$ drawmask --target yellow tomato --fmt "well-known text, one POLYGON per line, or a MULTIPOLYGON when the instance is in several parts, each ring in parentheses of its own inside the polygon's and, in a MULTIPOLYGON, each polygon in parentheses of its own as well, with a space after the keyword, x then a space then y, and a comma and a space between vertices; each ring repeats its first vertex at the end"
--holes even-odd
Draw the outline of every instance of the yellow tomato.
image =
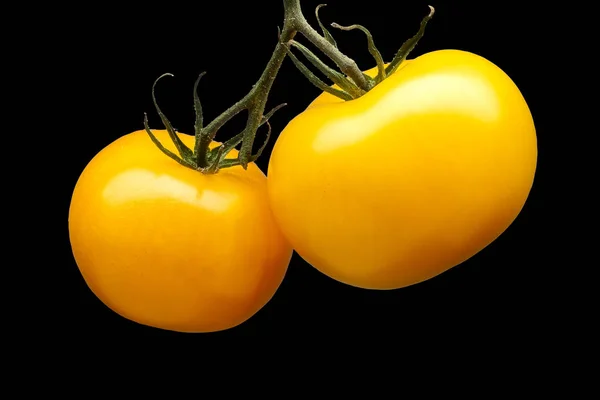
POLYGON ((418 283, 433 277, 472 257, 504 232, 521 211, 532 187, 537 161, 537 142, 535 128, 530 111, 520 91, 509 77, 494 64, 476 54, 455 50, 444 50, 428 53, 412 60, 362 97, 344 102, 326 93, 317 98, 309 108, 290 122, 275 143, 268 169, 268 187, 272 210, 283 232, 300 255, 318 270, 337 280, 358 287, 376 289, 394 289, 418 283))
MULTIPOLYGON (((87 285, 103 303, 122 316, 144 325, 181 332, 206 332, 222 330, 236 326, 251 317, 269 301, 282 281, 293 251, 275 223, 268 205, 266 177, 254 163, 244 170, 239 166, 224 169, 213 175, 206 175, 180 165, 166 156, 153 144, 145 131, 137 131, 120 138, 105 148, 86 166, 75 187, 69 211, 69 233, 74 257, 87 285)), ((165 131, 154 131, 159 140, 174 153, 175 149, 165 131)), ((179 134, 188 147, 193 147, 193 136, 179 134)))

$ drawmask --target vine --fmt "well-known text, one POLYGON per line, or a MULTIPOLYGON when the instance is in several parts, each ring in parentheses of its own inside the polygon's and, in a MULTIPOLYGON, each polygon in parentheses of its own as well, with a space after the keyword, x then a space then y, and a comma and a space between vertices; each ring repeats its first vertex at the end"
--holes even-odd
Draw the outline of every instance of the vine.
POLYGON ((374 58, 378 68, 378 74, 374 79, 362 72, 354 61, 339 50, 333 37, 320 20, 319 11, 325 4, 318 5, 315 12, 322 34, 315 30, 307 21, 302 12, 299 0, 283 0, 284 10, 284 26, 279 32, 278 42, 271 57, 257 82, 243 98, 205 125, 201 103, 198 93, 198 86, 205 72, 199 75, 194 85, 193 97, 196 117, 194 127, 195 142, 193 148, 187 147, 180 138, 168 119, 160 109, 155 94, 155 87, 162 78, 173 75, 168 73, 160 76, 152 85, 152 99, 157 112, 177 150, 177 154, 169 150, 158 140, 149 127, 146 113, 144 117, 144 127, 153 143, 166 155, 182 165, 207 174, 217 173, 221 169, 241 165, 245 170, 249 163, 256 161, 263 151, 270 137, 271 131, 269 120, 277 110, 287 104, 281 104, 264 114, 266 104, 270 91, 284 59, 288 55, 300 72, 314 85, 320 89, 348 101, 362 96, 394 72, 407 57, 424 34, 425 27, 434 13, 434 8, 430 6, 430 13, 422 20, 418 33, 403 44, 391 62, 386 66, 370 32, 362 25, 341 26, 335 23, 330 26, 344 31, 358 29, 365 33, 369 52, 374 58), (211 150, 210 145, 220 128, 243 110, 248 111, 245 128, 239 133, 211 150), (337 65, 339 72, 328 66, 306 47, 294 39, 298 32, 337 65), (341 89, 336 89, 319 78, 292 52, 292 48, 296 49, 316 68, 341 89), (266 140, 256 153, 251 153, 258 129, 264 125, 267 126, 266 140), (225 158, 240 143, 241 147, 237 158, 225 158))

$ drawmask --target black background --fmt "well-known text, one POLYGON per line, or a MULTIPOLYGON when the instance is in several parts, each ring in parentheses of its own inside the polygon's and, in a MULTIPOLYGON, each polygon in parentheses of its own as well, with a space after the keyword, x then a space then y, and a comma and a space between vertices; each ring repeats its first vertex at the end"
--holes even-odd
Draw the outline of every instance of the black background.
MULTIPOLYGON (((280 1, 241 2, 218 2, 119 8, 88 7, 70 11, 76 13, 61 41, 71 60, 63 73, 69 83, 70 117, 67 146, 77 146, 78 151, 70 155, 65 176, 62 241, 66 261, 58 266, 61 282, 53 314, 61 317, 61 326, 53 328, 83 340, 115 338, 153 339, 155 344, 183 341, 207 348, 214 343, 264 339, 280 348, 298 343, 338 342, 367 349, 377 344, 403 348, 425 337, 430 345, 452 345, 459 343, 463 348, 496 347, 520 345, 535 347, 546 316, 551 312, 552 303, 543 281, 549 270, 547 245, 543 240, 548 231, 543 191, 547 183, 546 145, 552 140, 539 69, 542 59, 544 30, 535 23, 537 11, 520 1, 519 7, 505 2, 431 2, 437 12, 410 58, 438 49, 453 48, 477 53, 501 67, 521 89, 536 122, 539 150, 538 169, 532 193, 519 217, 501 237, 468 261, 439 276, 421 284, 395 291, 368 291, 347 286, 321 275, 295 253, 287 274, 275 297, 249 321, 229 331, 206 334, 180 334, 142 326, 120 317, 102 304, 86 286, 71 255, 67 227, 68 202, 77 178, 89 160, 105 146, 126 133, 141 129, 144 111, 149 113, 151 128, 162 128, 152 106, 150 92, 154 79, 168 71, 176 77, 165 79, 156 91, 162 108, 178 130, 193 133, 192 85, 199 72, 208 71, 199 88, 208 121, 243 96, 257 80, 277 41, 277 25, 282 26, 283 8, 280 1)), ((426 1, 364 3, 331 0, 321 11, 323 22, 360 23, 370 29, 384 58, 389 61, 402 42, 414 34, 428 10, 426 1)), ((258 164, 264 172, 275 137, 292 117, 300 113, 319 92, 304 79, 289 60, 284 62, 266 108, 285 102, 289 103, 271 119, 274 135, 258 164)), ((332 30, 341 50, 365 69, 373 67, 364 36, 359 31, 345 32, 332 30)), ((219 133, 218 140, 226 139, 244 126, 242 118, 234 120, 219 133)), ((301 0, 307 20, 317 27, 313 9, 320 1, 301 0)))

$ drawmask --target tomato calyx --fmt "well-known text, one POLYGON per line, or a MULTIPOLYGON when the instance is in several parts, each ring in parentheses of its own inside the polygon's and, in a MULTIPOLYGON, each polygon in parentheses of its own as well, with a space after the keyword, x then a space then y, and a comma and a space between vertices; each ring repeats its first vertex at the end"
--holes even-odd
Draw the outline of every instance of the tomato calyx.
MULTIPOLYGON (((147 113, 144 117, 144 127, 153 143, 166 155, 183 166, 208 174, 217 173, 220 169, 242 164, 241 159, 225 159, 226 155, 230 153, 244 138, 244 131, 236 135, 213 149, 208 148, 216 135, 217 130, 206 130, 203 124, 203 114, 201 102, 198 95, 198 84, 206 72, 201 72, 194 84, 194 107, 196 116, 194 125, 195 133, 195 143, 193 149, 187 147, 179 137, 169 120, 160 109, 155 96, 155 87, 160 80, 167 76, 173 76, 173 74, 166 73, 157 78, 152 87, 152 98, 156 110, 179 154, 174 153, 168 149, 158 140, 149 127, 147 113)), ((287 104, 283 103, 275 107, 260 119, 258 127, 267 124, 268 130, 265 141, 255 154, 250 155, 249 162, 255 161, 262 153, 270 138, 271 130, 269 119, 277 110, 287 104)))
MULTIPOLYGON (((412 37, 404 42, 392 60, 386 65, 380 52, 375 45, 372 34, 364 26, 356 24, 348 26, 342 26, 334 22, 330 26, 344 31, 359 30, 363 32, 367 39, 368 50, 375 61, 378 71, 377 75, 373 78, 361 71, 359 79, 355 75, 341 73, 329 67, 307 48, 293 39, 285 43, 290 58, 301 73, 315 86, 321 90, 329 93, 346 101, 359 98, 396 71, 412 51, 423 36, 428 22, 433 16, 436 10, 430 5, 430 13, 422 19, 418 32, 412 37), (309 62, 338 87, 336 88, 324 82, 319 78, 291 52, 292 47, 297 48, 309 62)), ((319 9, 326 5, 322 4, 317 7, 315 12, 318 23, 323 33, 323 39, 330 45, 329 51, 322 51, 335 62, 332 56, 332 48, 337 49, 337 44, 330 32, 326 29, 319 16, 319 9)))

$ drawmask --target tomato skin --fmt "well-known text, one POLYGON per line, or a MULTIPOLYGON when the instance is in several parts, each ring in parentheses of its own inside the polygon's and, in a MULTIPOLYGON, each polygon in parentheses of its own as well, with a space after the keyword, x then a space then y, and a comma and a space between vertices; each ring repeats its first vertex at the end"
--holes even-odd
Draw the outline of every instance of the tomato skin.
MULTIPOLYGON (((207 332, 223 330, 240 324, 252 316, 271 299, 284 277, 293 251, 275 223, 268 205, 266 177, 255 164, 250 164, 245 172, 240 166, 224 169, 213 175, 205 175, 176 163, 157 149, 145 131, 137 131, 119 138, 96 155, 84 169, 73 192, 69 213, 69 232, 74 258, 88 286, 103 303, 122 316, 144 325, 180 332, 207 332)), ((176 152, 166 132, 156 130, 155 134, 166 147, 176 152)), ((193 136, 179 134, 188 147, 193 147, 193 136)))
POLYGON ((282 230, 300 256, 321 272, 346 284, 369 289, 395 289, 425 281, 465 261, 483 249, 505 231, 521 211, 532 187, 537 163, 537 140, 533 120, 524 98, 512 80, 494 64, 476 54, 455 50, 441 50, 422 55, 397 71, 361 98, 345 102, 325 92, 286 126, 274 145, 268 168, 268 187, 272 210, 282 230))

